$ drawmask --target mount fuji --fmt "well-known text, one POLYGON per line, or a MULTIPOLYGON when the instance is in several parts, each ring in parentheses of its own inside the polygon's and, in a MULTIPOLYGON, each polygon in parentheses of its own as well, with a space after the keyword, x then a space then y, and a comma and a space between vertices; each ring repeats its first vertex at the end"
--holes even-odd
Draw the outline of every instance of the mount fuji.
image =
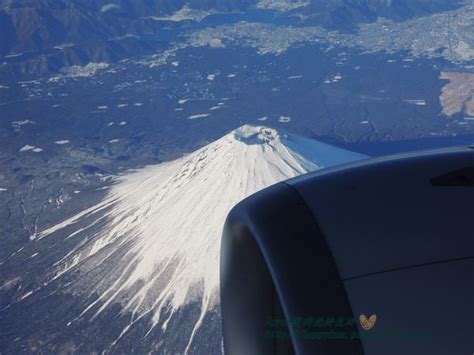
POLYGON ((254 192, 273 184, 317 169, 366 158, 365 156, 295 135, 283 134, 272 128, 245 125, 202 148, 177 160, 129 172, 117 178, 103 201, 56 225, 51 226, 31 237, 33 243, 45 243, 50 239, 73 246, 62 253, 51 251, 53 260, 37 289, 26 290, 18 302, 28 302, 33 307, 36 302, 44 302, 53 295, 62 294, 70 300, 81 300, 78 306, 48 307, 49 312, 56 313, 64 322, 63 336, 54 340, 57 346, 46 349, 62 350, 65 343, 77 351, 131 352, 138 351, 165 353, 215 353, 221 351, 218 282, 220 238, 226 215, 234 205, 254 192), (92 341, 86 336, 88 327, 101 334, 92 341))

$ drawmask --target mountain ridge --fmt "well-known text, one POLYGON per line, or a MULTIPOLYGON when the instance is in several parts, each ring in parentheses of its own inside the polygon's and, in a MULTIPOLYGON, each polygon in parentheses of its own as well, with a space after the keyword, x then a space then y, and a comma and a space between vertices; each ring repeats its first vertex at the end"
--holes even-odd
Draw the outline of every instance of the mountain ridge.
MULTIPOLYGON (((7 57, 12 55, 29 54, 18 60, 23 62, 21 70, 27 73, 42 73, 55 72, 64 66, 84 65, 90 62, 114 62, 138 54, 149 54, 158 49, 161 43, 152 41, 146 37, 158 35, 167 25, 173 28, 185 26, 200 21, 208 15, 233 12, 243 12, 257 8, 262 1, 252 0, 159 0, 151 2, 144 0, 102 0, 98 1, 56 0, 1 0, 0 5, 0 56, 7 57)), ((299 2, 284 0, 269 0, 274 8, 288 10, 275 11, 281 16, 299 16, 302 20, 301 25, 320 25, 328 28, 347 31, 355 29, 357 24, 375 21, 379 16, 399 21, 418 16, 423 16, 442 11, 453 9, 463 4, 464 0, 314 0, 299 2), (297 6, 287 6, 297 2, 297 6)))
MULTIPOLYGON (((52 250, 56 258, 45 276, 33 290, 25 290, 20 299, 27 299, 33 306, 38 293, 50 285, 65 282, 61 292, 73 294, 87 300, 80 314, 64 314, 65 320, 75 324, 83 319, 91 323, 120 304, 120 314, 132 314, 131 319, 104 344, 104 349, 126 351, 121 343, 131 329, 142 323, 146 316, 150 319, 144 332, 146 341, 154 344, 154 338, 148 336, 158 329, 162 332, 173 331, 172 324, 179 324, 180 313, 192 306, 193 323, 179 326, 191 327, 179 353, 188 353, 209 317, 219 309, 218 285, 219 281, 218 268, 221 231, 228 211, 245 197, 272 184, 324 167, 366 158, 365 156, 295 135, 285 134, 269 127, 245 125, 198 150, 176 160, 130 172, 118 178, 103 201, 31 237, 33 243, 47 243, 51 238, 77 243, 73 249, 64 251, 64 255, 57 259, 57 251, 52 250)), ((206 324, 207 328, 218 329, 220 324, 206 324)))

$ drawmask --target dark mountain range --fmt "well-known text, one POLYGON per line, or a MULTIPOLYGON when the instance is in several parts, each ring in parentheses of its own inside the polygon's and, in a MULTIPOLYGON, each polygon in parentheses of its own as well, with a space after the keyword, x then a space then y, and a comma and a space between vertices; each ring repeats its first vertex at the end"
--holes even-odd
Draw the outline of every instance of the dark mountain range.
MULTIPOLYGON (((91 61, 98 62, 112 62, 138 54, 152 53, 160 44, 162 40, 157 36, 164 27, 180 27, 192 24, 196 20, 205 17, 204 10, 211 13, 228 12, 243 12, 256 6, 259 0, 79 0, 0 0, 0 56, 7 57, 21 53, 22 57, 13 60, 20 63, 19 70, 24 73, 41 73, 54 72, 65 66, 86 64, 91 61), (164 19, 174 14, 175 18, 157 22, 155 18, 164 19)), ((302 24, 321 25, 334 29, 353 30, 358 23, 374 21, 380 16, 396 20, 400 20, 455 8, 465 2, 461 0, 310 0, 308 5, 291 10, 280 12, 280 16, 303 15, 302 24)), ((294 1, 264 0, 264 2, 290 3, 294 1)))
POLYGON ((174 13, 186 5, 194 9, 206 10, 229 11, 244 10, 253 0, 204 0, 185 1, 181 0, 119 0, 115 1, 105 0, 94 1, 90 0, 2 0, 0 7, 0 17, 2 32, 0 46, 0 53, 4 54, 14 51, 31 51, 66 42, 75 42, 93 38, 106 39, 129 34, 139 34, 151 30, 153 26, 147 26, 143 18, 153 16, 164 16, 174 13))
POLYGON ((439 12, 457 8, 466 1, 460 0, 333 0, 329 1, 325 0, 311 0, 310 4, 299 11, 308 17, 305 22, 337 29, 353 29, 356 24, 363 22, 374 22, 378 17, 382 17, 397 21, 402 21, 413 17, 424 16, 439 12))

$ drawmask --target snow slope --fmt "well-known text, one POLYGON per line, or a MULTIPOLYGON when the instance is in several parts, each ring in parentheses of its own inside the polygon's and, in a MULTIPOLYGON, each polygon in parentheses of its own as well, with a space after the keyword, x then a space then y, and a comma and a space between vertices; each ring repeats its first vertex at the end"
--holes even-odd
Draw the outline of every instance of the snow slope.
POLYGON ((247 196, 274 183, 320 168, 365 158, 364 156, 301 137, 289 135, 281 135, 274 129, 245 125, 207 146, 177 160, 134 171, 118 179, 103 202, 84 211, 60 224, 43 231, 33 238, 38 240, 60 232, 67 238, 77 238, 82 242, 64 258, 56 263, 55 279, 73 271, 79 271, 79 276, 73 288, 75 293, 96 293, 100 296, 85 309, 81 316, 89 315, 92 319, 116 302, 132 315, 129 325, 118 335, 112 346, 142 317, 152 316, 149 331, 159 325, 165 330, 170 319, 181 306, 200 301, 200 314, 193 327, 186 351, 192 346, 193 338, 201 325, 207 312, 219 305, 218 284, 220 237, 226 215, 233 206, 247 196))

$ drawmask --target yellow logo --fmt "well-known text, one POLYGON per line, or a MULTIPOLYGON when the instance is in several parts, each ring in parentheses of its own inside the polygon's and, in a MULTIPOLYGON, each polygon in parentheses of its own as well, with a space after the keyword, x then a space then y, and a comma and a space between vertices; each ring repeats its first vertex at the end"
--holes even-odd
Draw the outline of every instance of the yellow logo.
POLYGON ((367 317, 363 314, 362 313, 359 317, 359 320, 362 328, 367 331, 373 328, 374 327, 377 320, 377 315, 375 314, 371 315, 367 320, 367 317))

